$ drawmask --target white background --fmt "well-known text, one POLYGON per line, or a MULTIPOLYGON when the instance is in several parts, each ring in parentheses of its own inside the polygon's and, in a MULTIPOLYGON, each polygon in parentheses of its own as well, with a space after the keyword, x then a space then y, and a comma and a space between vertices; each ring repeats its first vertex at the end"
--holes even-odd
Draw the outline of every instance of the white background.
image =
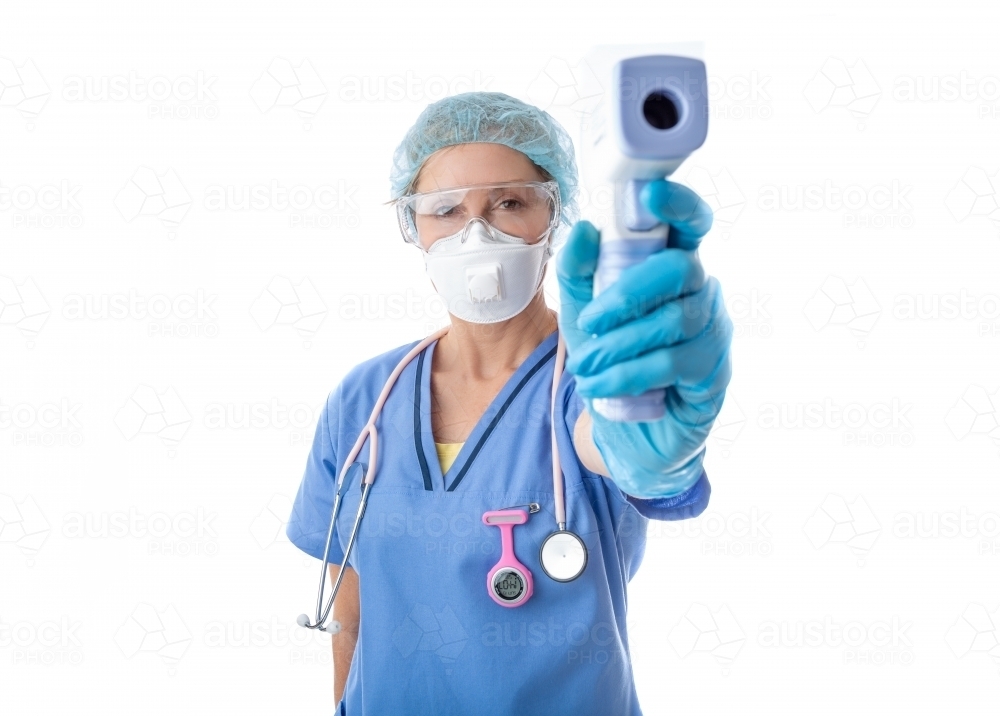
POLYGON ((418 253, 401 242, 387 200, 391 152, 420 110, 448 88, 497 90, 534 101, 574 130, 578 97, 573 69, 593 44, 704 39, 714 108, 707 143, 678 173, 720 210, 701 252, 710 271, 720 278, 736 328, 734 380, 706 461, 714 492, 708 512, 689 524, 652 526, 644 566, 632 584, 629 615, 637 688, 646 713, 983 712, 999 702, 1000 567, 998 225, 1000 95, 996 8, 986 3, 866 2, 812 8, 801 3, 560 3, 149 3, 10 3, 0 26, 0 170, 0 650, 0 710, 9 713, 329 713, 333 707, 327 642, 295 630, 293 618, 313 604, 317 566, 283 539, 283 523, 302 472, 319 406, 347 370, 365 358, 418 338, 440 322, 418 253), (272 184, 341 191, 331 206, 242 208, 212 205, 213 195, 272 184), (150 97, 145 86, 117 99, 74 95, 74 88, 128 76, 203 80, 207 91, 150 97), (135 307, 124 316, 74 313, 74 307, 131 294, 141 297, 206 297, 202 314, 135 307), (140 215, 126 187, 142 168, 182 187, 167 196, 178 214, 140 215), (264 74, 284 62, 303 83, 312 66, 323 102, 280 107, 264 74), (52 186, 65 188, 63 206, 31 199, 52 186), (414 300, 402 315, 377 306, 392 296, 414 300), (819 190, 816 205, 796 206, 795 193, 819 190), (248 407, 261 416, 258 426, 240 427, 248 407))

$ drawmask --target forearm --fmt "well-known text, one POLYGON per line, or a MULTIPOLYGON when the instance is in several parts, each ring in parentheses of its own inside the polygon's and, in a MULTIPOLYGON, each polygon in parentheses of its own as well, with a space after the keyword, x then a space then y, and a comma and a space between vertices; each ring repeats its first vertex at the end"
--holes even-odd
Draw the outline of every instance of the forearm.
MULTIPOLYGON (((335 703, 339 703, 343 695, 358 638, 360 621, 359 586, 357 573, 350 567, 346 567, 343 580, 333 607, 333 619, 341 624, 340 632, 332 635, 331 644, 334 669, 334 689, 335 703)), ((340 569, 339 565, 329 565, 331 581, 335 583, 340 569)))
POLYGON ((342 698, 354 653, 357 641, 357 633, 343 630, 331 638, 334 669, 334 689, 335 703, 339 703, 342 698))
POLYGON ((609 478, 610 473, 593 439, 592 430, 592 419, 585 406, 575 424, 573 437, 575 450, 582 464, 590 471, 609 478))

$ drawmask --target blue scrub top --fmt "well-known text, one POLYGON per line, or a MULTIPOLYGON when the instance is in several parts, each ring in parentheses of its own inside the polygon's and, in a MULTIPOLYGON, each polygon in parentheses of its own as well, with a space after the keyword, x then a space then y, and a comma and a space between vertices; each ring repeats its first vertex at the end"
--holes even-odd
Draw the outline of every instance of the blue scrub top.
MULTIPOLYGON (((578 460, 572 441, 573 427, 584 405, 570 373, 562 374, 554 417, 566 488, 568 527, 581 536, 590 554, 585 571, 577 580, 563 584, 547 578, 539 563, 540 544, 555 529, 549 411, 557 333, 550 334, 522 364, 479 420, 450 469, 442 475, 432 434, 430 381, 434 342, 407 366, 396 383, 379 417, 379 468, 350 562, 359 575, 361 614, 359 635, 339 714, 641 714, 633 683, 626 626, 627 584, 643 560, 647 519, 685 519, 704 511, 711 491, 705 474, 688 492, 673 498, 644 500, 625 495, 611 480, 589 471, 578 460), (482 523, 483 512, 537 501, 542 509, 513 530, 515 556, 533 573, 534 595, 521 606, 506 609, 488 597, 486 575, 500 558, 500 530, 482 523)), ((359 364, 330 395, 321 417, 287 529, 288 538, 306 553, 322 560, 337 477, 389 374, 415 342, 359 364)), ((348 474, 330 562, 340 564, 360 498, 360 474, 369 461, 369 442, 348 474)))

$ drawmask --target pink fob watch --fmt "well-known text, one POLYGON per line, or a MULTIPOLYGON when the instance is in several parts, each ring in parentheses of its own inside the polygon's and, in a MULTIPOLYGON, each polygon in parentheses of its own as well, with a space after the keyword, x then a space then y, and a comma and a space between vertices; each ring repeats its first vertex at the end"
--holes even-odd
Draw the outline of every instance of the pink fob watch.
POLYGON ((525 603, 533 594, 533 582, 531 573, 515 556, 513 542, 513 529, 515 525, 524 524, 528 519, 528 513, 523 510, 509 510, 487 511, 482 518, 484 524, 496 526, 500 529, 502 550, 500 559, 488 573, 486 580, 488 594, 499 605, 505 607, 517 607, 525 603))

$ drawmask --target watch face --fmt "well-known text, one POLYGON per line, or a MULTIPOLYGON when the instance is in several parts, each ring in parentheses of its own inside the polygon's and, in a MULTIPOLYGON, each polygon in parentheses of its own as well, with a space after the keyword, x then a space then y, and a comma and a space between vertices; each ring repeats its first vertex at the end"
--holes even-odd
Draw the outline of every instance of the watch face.
POLYGON ((525 588, 524 578, 517 572, 510 569, 507 569, 497 572, 493 579, 493 587, 494 591, 499 598, 508 601, 516 601, 524 594, 525 588))

